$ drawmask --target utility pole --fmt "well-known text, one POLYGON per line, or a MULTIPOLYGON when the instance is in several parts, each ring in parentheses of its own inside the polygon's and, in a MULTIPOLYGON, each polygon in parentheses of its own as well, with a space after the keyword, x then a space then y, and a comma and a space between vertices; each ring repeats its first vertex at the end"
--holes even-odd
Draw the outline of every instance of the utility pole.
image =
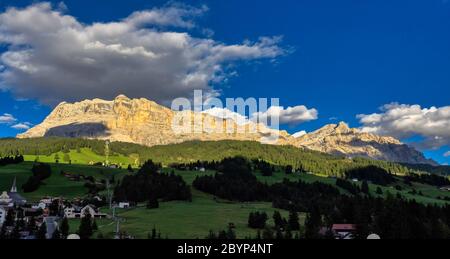
POLYGON ((109 205, 110 210, 112 208, 113 192, 111 190, 111 186, 110 179, 107 179, 106 183, 107 193, 107 197, 109 205))
POLYGON ((109 140, 106 140, 105 143, 105 166, 108 166, 109 164, 109 154, 110 150, 109 145, 110 144, 109 140))

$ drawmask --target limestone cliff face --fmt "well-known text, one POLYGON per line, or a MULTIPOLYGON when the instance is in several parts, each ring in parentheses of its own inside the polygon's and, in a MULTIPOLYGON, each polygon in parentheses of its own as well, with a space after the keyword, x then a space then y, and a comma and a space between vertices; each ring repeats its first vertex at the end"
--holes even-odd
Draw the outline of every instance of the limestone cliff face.
POLYGON ((271 144, 289 144, 292 137, 285 131, 278 132, 261 125, 250 123, 243 125, 237 124, 233 121, 220 119, 207 114, 190 112, 176 112, 146 99, 130 99, 120 94, 113 102, 99 99, 87 100, 75 103, 60 103, 42 123, 24 133, 17 136, 19 138, 29 138, 46 136, 77 137, 136 143, 148 146, 171 144, 194 140, 206 141, 211 140, 245 140, 271 142, 273 134, 280 133, 279 138, 271 144))
POLYGON ((302 147, 317 151, 350 157, 365 157, 380 160, 416 164, 436 164, 434 161, 426 159, 422 153, 392 137, 380 136, 368 133, 361 132, 357 129, 350 129, 347 124, 342 122, 338 124, 330 124, 314 132, 302 136, 294 140, 294 146, 302 147))
POLYGON ((60 103, 42 123, 17 136, 19 138, 28 138, 48 136, 73 137, 108 140, 135 143, 150 146, 172 144, 194 140, 207 141, 230 140, 242 140, 259 141, 271 144, 282 145, 289 145, 332 154, 337 154, 352 157, 366 157, 374 159, 419 164, 418 163, 434 164, 434 162, 426 159, 423 154, 393 138, 360 132, 356 129, 351 129, 344 123, 328 125, 314 132, 296 138, 283 131, 272 130, 263 125, 250 122, 244 125, 238 124, 231 119, 225 120, 202 113, 196 113, 191 111, 177 112, 146 99, 130 99, 125 96, 121 95, 111 101, 96 99, 83 101, 75 103, 60 103))

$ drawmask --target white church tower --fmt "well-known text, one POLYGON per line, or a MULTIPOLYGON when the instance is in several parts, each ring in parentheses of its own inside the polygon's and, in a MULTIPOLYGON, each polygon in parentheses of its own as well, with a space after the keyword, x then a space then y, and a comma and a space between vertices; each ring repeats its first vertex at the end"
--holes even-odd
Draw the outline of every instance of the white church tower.
POLYGON ((13 184, 11 188, 10 193, 17 193, 16 178, 17 177, 14 177, 13 184))

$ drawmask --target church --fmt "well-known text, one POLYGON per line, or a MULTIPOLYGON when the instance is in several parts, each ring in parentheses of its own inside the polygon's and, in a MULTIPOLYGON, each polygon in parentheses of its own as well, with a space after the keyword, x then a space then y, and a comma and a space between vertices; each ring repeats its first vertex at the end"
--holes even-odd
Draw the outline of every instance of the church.
POLYGON ((17 181, 15 177, 11 188, 9 192, 3 191, 1 195, 0 196, 0 206, 6 207, 21 206, 25 205, 27 203, 26 199, 21 196, 17 191, 17 187, 16 185, 17 181))

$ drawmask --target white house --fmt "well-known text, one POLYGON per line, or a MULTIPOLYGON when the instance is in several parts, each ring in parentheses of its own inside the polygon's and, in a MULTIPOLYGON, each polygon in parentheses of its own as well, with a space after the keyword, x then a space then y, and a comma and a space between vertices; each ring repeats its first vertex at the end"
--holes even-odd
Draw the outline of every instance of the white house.
POLYGON ((78 217, 80 217, 80 214, 75 212, 75 208, 70 206, 71 207, 68 207, 64 208, 64 213, 66 218, 71 219, 76 218, 78 214, 78 217))
POLYGON ((53 200, 53 198, 47 197, 42 199, 41 198, 40 203, 43 203, 48 205, 52 204, 53 200))
POLYGON ((11 199, 6 191, 4 191, 0 196, 0 205, 6 206, 10 207, 12 203, 12 199, 11 199))
POLYGON ((69 219, 77 218, 81 218, 85 217, 85 215, 89 214, 94 218, 106 218, 108 214, 102 213, 101 213, 92 205, 86 205, 86 206, 82 208, 74 206, 70 206, 65 208, 64 210, 65 216, 69 219))
POLYGON ((44 210, 47 206, 47 204, 43 202, 38 203, 40 204, 34 205, 31 207, 34 209, 40 209, 44 210))
POLYGON ((120 202, 118 206, 119 208, 124 209, 129 208, 130 207, 130 203, 128 202, 120 202))
POLYGON ((445 187, 441 187, 440 190, 445 191, 450 191, 450 186, 443 186, 445 187))
POLYGON ((6 211, 4 207, 0 206, 0 225, 3 225, 4 221, 5 221, 7 212, 6 211))
POLYGON ((95 214, 96 216, 96 211, 93 206, 89 205, 86 205, 86 206, 82 208, 80 212, 83 218, 85 216, 83 215, 90 214, 93 218, 95 214))

